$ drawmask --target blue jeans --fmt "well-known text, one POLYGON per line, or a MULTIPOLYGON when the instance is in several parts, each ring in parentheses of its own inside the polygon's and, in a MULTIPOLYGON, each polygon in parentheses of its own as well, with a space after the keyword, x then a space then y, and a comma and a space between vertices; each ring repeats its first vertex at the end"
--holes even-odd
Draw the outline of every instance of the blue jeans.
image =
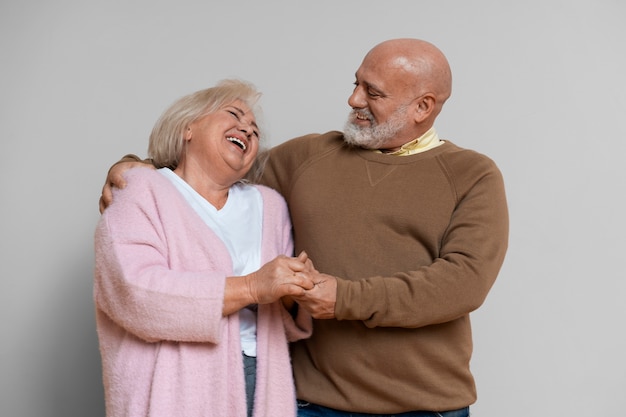
POLYGON ((469 417, 469 407, 461 408, 463 409, 442 412, 424 411, 412 411, 394 414, 375 414, 363 413, 345 412, 298 400, 298 417, 469 417))
POLYGON ((251 417, 253 413, 254 401, 255 390, 256 382, 256 357, 250 357, 244 354, 243 355, 244 365, 244 369, 246 388, 247 410, 247 417, 251 417))

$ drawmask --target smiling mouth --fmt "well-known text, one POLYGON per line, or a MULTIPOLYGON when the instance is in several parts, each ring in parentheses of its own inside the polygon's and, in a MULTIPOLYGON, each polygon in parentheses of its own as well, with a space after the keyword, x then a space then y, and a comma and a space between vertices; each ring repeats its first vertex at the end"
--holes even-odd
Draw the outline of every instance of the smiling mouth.
POLYGON ((227 137, 226 139, 232 143, 233 143, 238 146, 244 151, 248 148, 247 147, 245 143, 239 139, 234 137, 227 137))
POLYGON ((363 122, 367 122, 372 123, 372 121, 369 115, 356 111, 354 111, 353 114, 354 118, 353 122, 356 123, 363 122))

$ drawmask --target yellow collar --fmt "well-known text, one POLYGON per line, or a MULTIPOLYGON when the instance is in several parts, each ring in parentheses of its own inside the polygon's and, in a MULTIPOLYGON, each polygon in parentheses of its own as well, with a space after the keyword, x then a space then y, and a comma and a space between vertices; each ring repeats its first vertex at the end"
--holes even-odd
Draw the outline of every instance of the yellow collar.
MULTIPOLYGON (((413 140, 402 145, 400 149, 392 152, 383 152, 388 155, 403 156, 410 155, 426 151, 442 144, 444 142, 439 139, 438 135, 434 127, 432 127, 421 136, 413 140)), ((381 150, 375 150, 379 153, 383 153, 381 150)))

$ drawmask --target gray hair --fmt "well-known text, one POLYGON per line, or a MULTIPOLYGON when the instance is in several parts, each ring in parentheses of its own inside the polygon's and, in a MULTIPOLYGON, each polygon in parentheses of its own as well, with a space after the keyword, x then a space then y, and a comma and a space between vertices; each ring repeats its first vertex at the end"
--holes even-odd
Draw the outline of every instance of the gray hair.
MULTIPOLYGON (((174 169, 178 166, 182 154, 185 130, 194 122, 237 100, 244 102, 253 112, 257 118, 261 110, 257 103, 262 94, 250 83, 245 81, 233 79, 229 79, 221 81, 213 87, 198 91, 183 97, 174 102, 160 117, 154 126, 149 138, 148 155, 156 168, 166 167, 174 169)), ((259 127, 259 139, 263 136, 259 127)))

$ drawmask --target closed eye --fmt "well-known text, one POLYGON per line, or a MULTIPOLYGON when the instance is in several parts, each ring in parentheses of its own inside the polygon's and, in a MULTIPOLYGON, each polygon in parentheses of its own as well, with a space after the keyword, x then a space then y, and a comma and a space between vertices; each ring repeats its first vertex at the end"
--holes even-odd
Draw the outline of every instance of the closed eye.
MULTIPOLYGON (((383 94, 378 90, 370 85, 366 84, 364 84, 365 92, 368 96, 374 99, 382 97, 384 97, 384 94, 383 94)), ((354 90, 355 90, 359 87, 360 83, 356 80, 353 84, 355 85, 354 90)))
MULTIPOLYGON (((232 110, 229 108, 225 110, 232 115, 239 121, 245 123, 245 121, 242 121, 242 116, 246 114, 245 113, 244 111, 236 107, 233 108, 236 110, 232 110)), ((260 137, 259 131, 255 128, 257 128, 257 126, 256 122, 252 121, 251 121, 249 125, 253 127, 252 131, 252 135, 254 135, 258 140, 260 137)))

